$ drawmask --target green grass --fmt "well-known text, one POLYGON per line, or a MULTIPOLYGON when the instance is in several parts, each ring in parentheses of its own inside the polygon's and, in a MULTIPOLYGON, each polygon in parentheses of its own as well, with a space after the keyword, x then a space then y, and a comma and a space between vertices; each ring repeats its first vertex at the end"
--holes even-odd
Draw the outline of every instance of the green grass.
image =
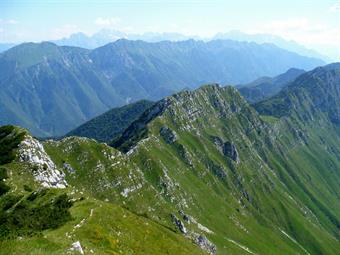
POLYGON ((0 239, 8 239, 15 238, 19 236, 35 235, 44 230, 57 228, 61 226, 71 219, 71 216, 68 210, 73 204, 69 201, 69 197, 65 194, 59 194, 53 190, 43 190, 45 189, 33 192, 23 198, 18 199, 17 197, 13 202, 11 207, 8 203, 12 194, 6 195, 1 197, 0 204, 1 211, 0 212, 0 239))
POLYGON ((279 120, 280 119, 269 115, 261 115, 260 118, 265 122, 270 124, 274 124, 278 122, 279 120))
POLYGON ((17 127, 11 126, 4 126, 0 127, 0 165, 8 163, 14 160, 16 155, 15 150, 19 144, 23 139, 26 133, 27 132, 23 129, 17 127))

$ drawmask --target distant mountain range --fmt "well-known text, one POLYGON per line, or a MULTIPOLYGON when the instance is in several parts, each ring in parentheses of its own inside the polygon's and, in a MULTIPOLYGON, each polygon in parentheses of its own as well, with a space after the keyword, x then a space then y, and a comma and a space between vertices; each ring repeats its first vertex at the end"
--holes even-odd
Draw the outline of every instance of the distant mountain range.
POLYGON ((269 34, 250 34, 242 32, 238 30, 234 30, 226 33, 219 33, 214 36, 213 39, 227 39, 239 41, 255 42, 261 44, 266 43, 270 43, 274 44, 279 47, 290 51, 295 52, 301 55, 306 56, 322 59, 327 62, 331 62, 330 58, 321 54, 314 50, 306 48, 304 45, 299 44, 292 40, 287 40, 281 37, 269 34))
POLYGON ((120 39, 137 40, 142 40, 148 42, 173 41, 183 41, 193 39, 198 40, 202 40, 202 38, 195 36, 188 36, 178 33, 159 33, 149 32, 141 34, 126 33, 121 31, 106 29, 104 29, 97 32, 90 36, 80 32, 78 33, 72 34, 68 37, 53 41, 52 42, 58 45, 63 46, 73 46, 85 48, 92 49, 103 46, 106 44, 113 42, 120 39))
POLYGON ((207 42, 190 40, 177 42, 166 41, 155 43, 150 43, 142 41, 131 41, 123 39, 92 50, 75 47, 61 46, 46 42, 38 44, 27 43, 14 47, 0 55, 0 124, 16 124, 30 129, 33 134, 39 136, 47 136, 62 135, 76 127, 80 124, 112 108, 142 99, 156 100, 185 88, 195 88, 201 84, 215 82, 223 84, 235 84, 246 83, 262 76, 275 76, 292 67, 308 70, 324 63, 319 59, 304 57, 269 44, 260 44, 225 40, 219 40, 207 42))
MULTIPOLYGON (((177 33, 163 32, 165 33, 148 32, 141 34, 128 33, 110 29, 103 29, 91 35, 88 35, 84 33, 80 32, 72 34, 68 37, 66 37, 58 40, 50 41, 60 46, 72 46, 90 49, 93 49, 115 41, 120 39, 137 40, 141 40, 149 42, 172 41, 181 41, 193 39, 207 41, 220 39, 227 40, 254 42, 259 44, 268 43, 274 44, 279 47, 299 54, 305 56, 322 59, 326 62, 331 62, 330 58, 321 54, 314 50, 306 48, 306 47, 291 40, 287 40, 281 37, 269 34, 250 34, 242 32, 238 30, 233 30, 226 33, 219 33, 210 38, 206 38, 190 35, 190 36, 177 33)), ((15 45, 13 44, 0 44, 0 52, 4 51, 15 45)))
POLYGON ((272 96, 276 94, 280 91, 287 86, 299 76, 305 72, 304 70, 292 68, 286 72, 275 77, 262 77, 250 83, 236 86, 240 92, 242 96, 246 98, 248 102, 253 103, 261 101, 272 96))
POLYGON ((250 34, 235 30, 225 33, 219 33, 211 38, 205 38, 197 36, 189 36, 178 33, 161 33, 149 32, 141 34, 137 34, 127 33, 115 30, 104 29, 90 36, 80 32, 70 35, 69 37, 54 41, 57 45, 74 46, 91 49, 99 47, 119 39, 140 40, 149 42, 170 41, 180 41, 193 39, 206 41, 222 39, 225 40, 232 40, 244 42, 254 42, 259 44, 268 43, 274 44, 279 47, 299 54, 305 56, 322 59, 326 62, 331 62, 330 58, 321 54, 314 50, 306 48, 306 47, 291 40, 286 40, 281 37, 269 34, 250 34))

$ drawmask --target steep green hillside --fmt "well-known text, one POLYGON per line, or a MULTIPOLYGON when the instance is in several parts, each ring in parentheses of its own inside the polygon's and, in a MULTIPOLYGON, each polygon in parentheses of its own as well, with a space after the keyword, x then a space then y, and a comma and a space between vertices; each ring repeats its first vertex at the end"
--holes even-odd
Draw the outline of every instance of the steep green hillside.
POLYGON ((22 126, 29 129, 34 135, 41 137, 61 136, 92 118, 114 107, 118 107, 128 103, 143 99, 156 100, 186 88, 195 88, 201 84, 208 82, 235 83, 247 82, 263 75, 276 75, 292 67, 309 69, 322 64, 320 60, 300 56, 273 46, 227 41, 213 41, 208 43, 197 41, 147 43, 142 41, 119 40, 115 42, 93 50, 89 50, 75 47, 59 46, 48 42, 38 43, 25 43, 14 47, 0 54, 0 125, 10 124, 22 126), (273 59, 277 61, 267 61, 273 59))
POLYGON ((276 96, 255 106, 258 111, 251 107, 235 88, 206 85, 194 91, 183 91, 156 103, 148 109, 121 134, 112 144, 115 148, 88 138, 70 137, 58 141, 48 140, 41 144, 26 133, 22 138, 15 127, 12 132, 6 127, 1 143, 13 144, 6 147, 15 152, 15 160, 0 167, 7 169, 1 203, 8 201, 7 196, 12 195, 17 198, 8 206, 2 205, 2 219, 12 234, 1 238, 1 252, 8 254, 19 254, 24 251, 29 254, 65 253, 78 241, 85 253, 106 254, 237 254, 285 255, 294 254, 325 255, 337 255, 340 248, 340 170, 339 90, 339 69, 337 65, 316 69, 303 75, 276 96), (57 225, 34 225, 33 233, 28 233, 24 220, 17 230, 12 219, 31 211, 32 222, 49 200, 51 205, 49 210, 56 210, 57 225), (62 208, 56 201, 62 197, 62 208))
MULTIPOLYGON (((260 254, 292 254, 284 244, 280 244, 274 239, 279 235, 275 231, 289 235, 295 245, 304 248, 306 254, 335 254, 339 244, 332 238, 339 239, 339 196, 338 189, 340 173, 339 148, 339 137, 338 128, 329 123, 324 132, 318 127, 309 126, 302 131, 288 124, 286 119, 278 120, 273 124, 263 122, 254 110, 250 108, 234 89, 207 86, 193 93, 187 92, 162 101, 159 108, 151 109, 137 122, 132 125, 113 145, 128 152, 135 161, 150 167, 145 172, 146 177, 161 192, 163 175, 170 175, 181 188, 180 197, 187 193, 186 201, 177 200, 178 207, 184 211, 187 204, 191 213, 205 222, 209 222, 208 227, 218 235, 211 237, 223 253, 229 251, 222 248, 225 242, 222 237, 228 236, 234 241, 245 244, 250 250, 260 254), (220 216, 236 217, 236 221, 243 226, 251 233, 256 233, 257 242, 262 244, 261 248, 252 244, 253 236, 235 234, 226 218, 220 216), (262 240, 259 232, 268 234, 267 240, 262 240), (242 222, 242 214, 248 215, 247 223, 242 222), (325 143, 330 147, 329 151, 324 151, 325 143), (241 210, 240 215, 232 212, 236 209, 241 210), (304 134, 304 140, 298 136, 304 134), (253 227, 252 219, 256 222, 253 227), (258 227, 265 228, 259 231, 258 227), (276 247, 271 247, 274 242, 276 247)), ((313 117, 323 119, 322 115, 313 117)))
POLYGON ((140 117, 141 114, 147 109, 152 106, 153 102, 145 100, 142 100, 135 103, 130 104, 122 107, 112 109, 92 119, 66 134, 66 136, 76 136, 92 138, 98 141, 103 142, 110 142, 118 135, 123 131, 133 122, 140 117))

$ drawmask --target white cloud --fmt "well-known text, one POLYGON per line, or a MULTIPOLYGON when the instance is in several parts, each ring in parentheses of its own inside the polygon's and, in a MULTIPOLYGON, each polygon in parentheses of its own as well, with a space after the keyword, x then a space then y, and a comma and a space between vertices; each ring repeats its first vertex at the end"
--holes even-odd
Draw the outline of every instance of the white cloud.
POLYGON ((276 35, 288 39, 296 41, 300 43, 308 46, 319 45, 332 45, 336 46, 340 45, 340 27, 316 23, 306 18, 295 18, 297 19, 276 20, 262 26, 259 26, 255 29, 248 30, 249 33, 263 33, 276 35))
POLYGON ((0 24, 3 25, 14 25, 19 23, 17 20, 13 19, 0 19, 0 24))
POLYGON ((95 21, 95 24, 99 26, 103 26, 107 27, 108 26, 112 26, 117 25, 120 21, 120 19, 116 17, 105 17, 107 18, 102 17, 98 17, 95 21))
POLYGON ((332 5, 329 9, 330 12, 340 12, 340 3, 336 3, 332 5))
POLYGON ((309 48, 315 49, 324 54, 334 59, 340 60, 339 48, 340 42, 340 27, 335 24, 330 24, 318 22, 305 18, 295 18, 297 19, 277 20, 272 21, 265 24, 258 24, 252 29, 245 30, 245 32, 253 34, 270 34, 274 35, 279 36, 288 40, 292 40, 309 48))
POLYGON ((70 36, 72 34, 80 31, 80 30, 77 25, 69 24, 67 24, 63 26, 58 28, 54 29, 53 34, 51 39, 58 39, 70 36))
POLYGON ((306 18, 296 18, 298 19, 279 20, 273 21, 263 27, 270 30, 272 29, 281 30, 304 29, 308 28, 309 22, 306 18))
POLYGON ((7 20, 8 24, 14 25, 19 23, 18 22, 18 21, 13 19, 9 19, 11 20, 7 20))

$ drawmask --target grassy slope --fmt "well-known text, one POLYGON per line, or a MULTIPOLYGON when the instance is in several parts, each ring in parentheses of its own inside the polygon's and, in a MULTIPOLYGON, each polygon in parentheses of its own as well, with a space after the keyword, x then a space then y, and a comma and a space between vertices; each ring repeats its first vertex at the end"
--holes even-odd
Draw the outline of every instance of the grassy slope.
MULTIPOLYGON (((13 162, 0 165, 1 169, 7 172, 0 177, 5 179, 4 183, 10 188, 5 194, 0 195, 0 219, 1 225, 0 254, 71 254, 67 253, 73 242, 80 240, 85 253, 90 253, 91 249, 96 254, 203 254, 201 250, 171 228, 162 225, 149 218, 147 214, 139 215, 128 209, 129 203, 138 206, 136 202, 132 201, 125 203, 112 203, 116 194, 108 195, 111 201, 103 198, 104 192, 87 190, 86 180, 79 190, 76 184, 66 189, 41 189, 39 184, 32 177, 32 164, 13 162), (72 202, 70 207, 57 208, 52 215, 46 214, 48 208, 52 208, 53 201, 57 201, 58 197, 63 197, 72 202), (11 231, 9 236, 5 231, 7 224, 11 231), (58 217, 59 213, 64 213, 62 217, 58 217), (97 195, 101 199, 96 199, 97 195)), ((103 146, 93 141, 78 138, 80 149, 77 153, 91 153, 91 148, 96 150, 98 157, 102 156, 99 147, 103 150, 103 146)), ((104 149, 111 151, 113 156, 117 154, 113 149, 106 146, 104 149)), ((21 129, 12 128, 12 131, 22 132, 21 129)), ((93 182, 99 184, 100 180, 96 180, 91 176, 93 182)), ((68 176, 69 183, 73 184, 72 177, 68 176)), ((80 177, 74 183, 85 180, 80 177)), ((96 159, 96 152, 91 156, 96 159)), ((118 180, 113 176, 111 180, 118 180)), ((50 153, 54 154, 51 148, 50 153)), ((0 130, 9 129, 7 127, 0 130)))
MULTIPOLYGON (((199 218, 211 228, 216 234, 210 238, 218 245, 221 254, 228 251, 224 237, 228 237, 246 245, 253 251, 263 254, 291 254, 293 249, 302 251, 300 247, 290 247, 293 243, 287 242, 278 227, 290 234, 311 254, 335 254, 339 246, 333 238, 338 238, 338 230, 335 224, 325 217, 328 212, 318 214, 319 222, 312 220, 313 216, 305 213, 305 206, 316 207, 316 201, 310 202, 308 198, 302 196, 300 201, 296 202, 291 200, 289 196, 295 197, 299 193, 288 189, 263 160, 259 160, 258 156, 263 157, 259 152, 267 137, 256 134, 256 130, 249 130, 248 138, 243 135, 248 127, 255 126, 258 120, 256 114, 244 112, 238 116, 216 121, 215 117, 217 113, 209 113, 194 122, 193 127, 190 131, 183 131, 179 129, 187 119, 174 120, 170 113, 166 113, 150 124, 149 129, 151 139, 141 145, 134 157, 136 161, 145 159, 152 160, 153 174, 149 176, 149 181, 154 183, 155 187, 159 187, 159 179, 165 166, 182 189, 181 194, 189 194, 187 200, 192 201, 189 205, 189 212, 199 218), (216 135, 235 142, 240 150, 241 163, 238 167, 225 161, 207 138, 211 135, 216 135), (189 168, 180 160, 173 160, 179 156, 176 147, 157 140, 159 129, 162 125, 167 125, 177 132, 179 138, 178 143, 183 145, 192 157, 193 167, 189 168), (217 166, 222 166, 226 171, 228 177, 223 182, 208 172, 205 160, 213 160, 217 166), (251 234, 244 234, 227 218, 234 217, 246 227, 251 234), (234 211, 238 207, 244 208, 249 218, 243 223, 244 218, 234 211), (239 121, 246 116, 250 121, 253 117, 253 123, 239 121), (198 127, 202 123, 210 123, 202 127, 198 127), (328 228, 331 223, 332 228, 328 228)), ((310 148, 301 144, 297 149, 300 153, 291 150, 288 158, 283 158, 283 154, 266 152, 271 158, 268 163, 285 160, 289 162, 289 168, 285 169, 274 167, 273 171, 288 171, 292 168, 295 173, 299 169, 303 169, 313 175, 329 169, 320 162, 315 166, 315 158, 307 157, 303 152, 311 154, 310 148)), ((315 192, 315 188, 308 187, 305 180, 300 182, 289 180, 291 186, 307 187, 315 192)), ((180 106, 173 111, 179 116, 185 116, 182 110, 180 106)), ((332 160, 337 163, 334 152, 331 157, 324 155, 325 160, 332 160)), ((197 102, 205 102, 204 94, 196 98, 197 102)), ((321 145, 314 143, 313 150, 322 150, 321 145)), ((326 188, 327 184, 316 179, 319 186, 326 188)), ((336 196, 331 193, 333 204, 338 205, 336 196)), ((331 214, 339 220, 337 207, 331 214)), ((333 171, 339 169, 335 164, 333 171)), ((186 98, 185 104, 191 99, 186 98)), ((338 148, 339 143, 334 143, 338 148)))

